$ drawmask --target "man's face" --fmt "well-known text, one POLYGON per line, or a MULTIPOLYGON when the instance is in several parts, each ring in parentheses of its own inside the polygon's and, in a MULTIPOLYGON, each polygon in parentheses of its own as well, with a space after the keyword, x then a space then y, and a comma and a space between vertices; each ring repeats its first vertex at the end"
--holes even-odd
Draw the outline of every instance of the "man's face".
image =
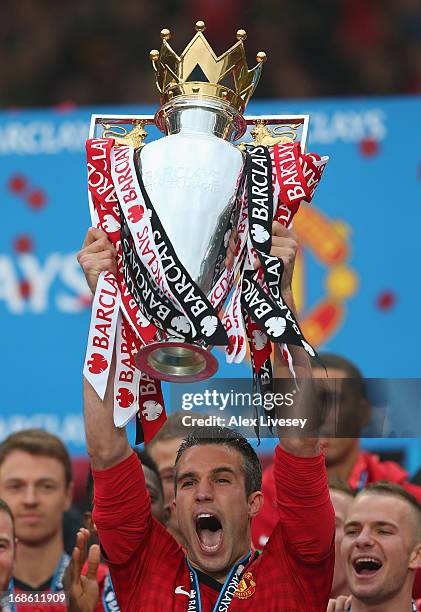
POLYGON ((250 549, 250 519, 258 513, 264 496, 258 491, 246 498, 242 455, 234 449, 220 444, 207 444, 193 447, 186 450, 178 463, 176 477, 177 481, 176 510, 179 528, 186 543, 187 552, 190 560, 194 566, 218 579, 223 579, 233 564, 250 549))
POLYGON ((420 546, 416 546, 415 521, 413 510, 408 503, 394 496, 365 493, 359 495, 352 504, 346 519, 341 550, 342 556, 345 563, 348 585, 353 596, 365 603, 379 604, 400 592, 406 583, 411 594, 411 575, 420 563, 420 546))
POLYGON ((13 527, 12 520, 8 513, 3 510, 0 510, 0 591, 6 591, 7 589, 14 569, 15 557, 15 544, 13 534, 13 527))
POLYGON ((174 492, 174 466, 178 450, 182 442, 183 438, 174 438, 155 443, 147 450, 157 465, 161 477, 164 493, 164 505, 169 509, 170 515, 167 525, 167 529, 180 541, 180 536, 178 526, 177 518, 173 508, 174 492))
POLYGON ((13 450, 6 457, 0 467, 0 497, 4 499, 11 509, 15 519, 15 529, 18 540, 27 545, 34 545, 47 541, 62 530, 62 524, 63 512, 69 508, 71 501, 72 486, 66 486, 64 466, 59 460, 51 457, 33 455, 21 450, 13 450))
POLYGON ((334 575, 332 589, 332 597, 346 594, 347 589, 345 569, 345 566, 340 554, 341 546, 343 538, 345 518, 350 507, 353 501, 353 497, 341 491, 333 489, 330 489, 330 496, 334 510, 335 516, 335 562, 334 575))
POLYGON ((363 399, 352 379, 348 378, 347 372, 338 368, 328 368, 328 378, 322 368, 313 368, 313 375, 316 380, 316 387, 318 392, 320 403, 326 415, 325 421, 321 431, 321 442, 324 448, 326 465, 331 468, 344 461, 359 445, 359 437, 365 415, 360 413, 367 404, 363 399), (351 437, 332 437, 336 434, 342 436, 346 435, 351 437))

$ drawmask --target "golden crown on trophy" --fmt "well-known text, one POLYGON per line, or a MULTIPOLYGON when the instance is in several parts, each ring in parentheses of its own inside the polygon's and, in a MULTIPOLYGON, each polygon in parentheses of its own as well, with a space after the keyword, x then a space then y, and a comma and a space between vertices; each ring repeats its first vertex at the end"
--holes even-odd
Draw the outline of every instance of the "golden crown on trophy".
POLYGON ((257 65, 249 71, 243 43, 246 38, 246 32, 241 29, 237 31, 237 42, 218 58, 204 35, 205 25, 204 21, 197 21, 196 26, 196 33, 179 57, 167 42, 171 36, 170 30, 164 28, 161 32, 162 44, 161 51, 151 50, 150 55, 156 74, 156 83, 161 95, 161 105, 175 98, 181 96, 191 96, 205 98, 216 98, 224 100, 242 114, 257 85, 266 56, 265 52, 259 52, 256 57, 257 65))

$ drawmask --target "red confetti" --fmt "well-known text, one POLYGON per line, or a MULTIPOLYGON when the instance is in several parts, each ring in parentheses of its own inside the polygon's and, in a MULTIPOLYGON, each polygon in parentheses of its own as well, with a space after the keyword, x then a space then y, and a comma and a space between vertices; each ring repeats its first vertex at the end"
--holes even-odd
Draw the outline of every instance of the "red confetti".
POLYGON ((396 304, 397 298, 394 292, 389 290, 385 290, 379 294, 376 300, 376 305, 378 309, 384 311, 389 310, 396 304))
POLYGON ((25 253, 33 251, 33 243, 32 238, 28 235, 20 235, 15 238, 13 243, 14 249, 16 253, 25 253))
POLYGON ((360 154, 366 157, 371 157, 376 155, 379 153, 380 147, 378 141, 372 137, 367 137, 360 141, 359 146, 360 154))
POLYGON ((85 307, 90 307, 92 303, 93 299, 92 295, 82 294, 78 296, 78 300, 81 305, 85 307))
POLYGON ((28 204, 33 208, 36 209, 42 208, 45 204, 47 199, 45 193, 45 192, 40 189, 34 189, 28 194, 27 199, 28 204))
POLYGON ((76 104, 74 101, 70 100, 64 100, 54 106, 54 110, 59 113, 65 114, 66 113, 71 112, 76 108, 76 104))
POLYGON ((31 291, 31 286, 28 280, 22 280, 20 283, 20 292, 21 296, 25 299, 29 298, 31 291))
POLYGON ((13 175, 9 180, 8 184, 8 188, 11 192, 19 194, 23 192, 26 189, 27 185, 27 180, 25 176, 16 174, 18 175, 13 175))

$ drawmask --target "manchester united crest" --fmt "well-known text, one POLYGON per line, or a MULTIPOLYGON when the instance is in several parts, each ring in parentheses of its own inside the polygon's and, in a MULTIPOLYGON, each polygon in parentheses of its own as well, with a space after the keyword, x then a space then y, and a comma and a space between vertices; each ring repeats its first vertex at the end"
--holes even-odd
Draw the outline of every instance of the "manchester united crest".
POLYGON ((245 573, 238 585, 234 595, 235 598, 243 600, 247 599, 252 596, 255 592, 256 588, 256 584, 253 578, 252 572, 251 571, 245 573))

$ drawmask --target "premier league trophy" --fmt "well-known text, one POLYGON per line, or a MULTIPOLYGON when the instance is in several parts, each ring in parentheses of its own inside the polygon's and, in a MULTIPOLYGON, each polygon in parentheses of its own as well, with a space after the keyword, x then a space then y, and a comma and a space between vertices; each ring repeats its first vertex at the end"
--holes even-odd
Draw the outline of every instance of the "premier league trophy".
POLYGON ((270 256, 272 223, 274 219, 288 226, 302 201, 309 203, 328 159, 304 151, 308 125, 307 116, 242 117, 246 105, 258 83, 266 54, 259 51, 255 68, 248 70, 244 48, 245 30, 237 30, 237 43, 217 58, 204 35, 205 23, 196 22, 196 34, 179 57, 170 46, 170 30, 161 30, 162 48, 150 52, 162 103, 155 116, 93 116, 87 148, 90 204, 93 223, 106 232, 118 251, 118 275, 102 274, 96 291, 84 373, 103 397, 114 347, 117 358, 115 397, 115 424, 122 426, 138 411, 143 425, 161 421, 164 413, 159 381, 188 382, 208 378, 217 371, 217 361, 209 349, 214 346, 225 347, 227 362, 242 362, 248 345, 255 378, 264 386, 271 377, 270 362, 271 342, 282 343, 284 357, 288 359, 288 342, 303 346, 309 353, 315 353, 304 339, 294 317, 279 292, 283 262, 270 256), (233 266, 228 270, 224 263, 229 240, 234 229, 238 240, 233 266), (157 127, 166 136, 149 141, 157 127), (260 258, 260 270, 254 270, 254 258, 260 258), (230 295, 224 314, 221 308, 230 295))

